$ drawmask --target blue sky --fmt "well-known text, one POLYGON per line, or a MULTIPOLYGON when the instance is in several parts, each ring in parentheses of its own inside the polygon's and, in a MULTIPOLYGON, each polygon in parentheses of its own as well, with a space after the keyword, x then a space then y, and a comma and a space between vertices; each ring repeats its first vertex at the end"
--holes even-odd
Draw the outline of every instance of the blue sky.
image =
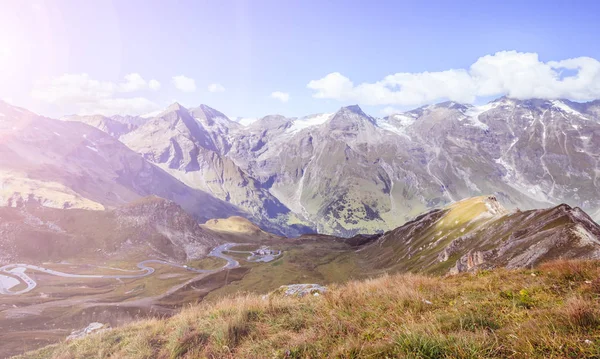
POLYGON ((596 2, 538 1, 206 1, 0 1, 0 97, 43 114, 57 116, 82 111, 121 111, 129 106, 139 111, 163 107, 176 100, 187 106, 207 104, 231 116, 257 117, 273 113, 294 116, 333 111, 344 105, 358 103, 368 112, 376 116, 392 109, 402 110, 451 97, 465 87, 474 87, 454 99, 477 103, 486 98, 502 95, 547 97, 558 96, 582 100, 597 98, 600 91, 592 87, 600 72, 593 61, 562 64, 558 67, 579 66, 589 70, 577 85, 553 84, 543 75, 531 77, 537 87, 522 92, 516 79, 492 78, 493 89, 481 90, 481 76, 492 76, 490 72, 516 72, 506 65, 522 53, 535 54, 540 64, 530 64, 522 71, 543 72, 548 62, 585 57, 600 59, 600 24, 597 20, 600 4, 596 2), (483 56, 511 50, 518 51, 503 57, 503 63, 472 80, 473 74, 453 73, 424 79, 419 76, 381 82, 387 76, 398 73, 412 74, 435 73, 452 69, 466 71, 483 56), (176 87, 172 77, 180 75, 195 81, 195 91, 184 92, 176 87), (138 73, 145 83, 124 91, 124 76, 138 73), (274 91, 288 94, 287 103, 271 96, 274 91), (209 84, 219 84, 225 91, 209 92, 209 84), (151 78, 161 83, 159 89, 148 88, 151 78), (438 81, 454 83, 442 92, 438 81), (331 73, 339 73, 309 87, 309 82, 321 80, 331 73), (418 92, 393 93, 402 88, 418 92), (550 87, 552 91, 539 91, 540 87, 550 87), (95 96, 103 103, 97 106, 95 96))

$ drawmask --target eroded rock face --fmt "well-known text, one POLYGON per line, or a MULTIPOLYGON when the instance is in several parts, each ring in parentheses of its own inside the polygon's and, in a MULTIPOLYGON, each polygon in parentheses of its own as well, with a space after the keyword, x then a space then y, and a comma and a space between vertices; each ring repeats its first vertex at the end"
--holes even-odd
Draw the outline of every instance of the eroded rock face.
POLYGON ((449 274, 456 274, 462 272, 471 271, 483 264, 486 263, 486 252, 479 251, 475 251, 465 255, 459 259, 454 267, 450 269, 449 274))
POLYGON ((313 296, 318 296, 323 294, 327 292, 327 288, 318 284, 290 284, 279 287, 280 288, 273 292, 273 294, 286 296, 290 296, 303 297, 308 295, 313 296))
POLYGON ((90 323, 87 327, 80 330, 73 331, 66 339, 68 341, 82 338, 93 333, 96 333, 109 329, 109 326, 105 324, 97 322, 92 322, 94 323, 90 323))
MULTIPOLYGON (((486 229, 482 229, 482 233, 469 244, 475 245, 479 248, 494 247, 488 250, 471 250, 457 261, 451 272, 455 273, 504 266, 508 268, 517 268, 532 267, 543 261, 554 259, 567 259, 576 258, 595 259, 600 258, 600 228, 583 212, 578 208, 572 208, 567 205, 561 205, 551 209, 514 213, 502 216, 486 225, 489 233, 483 233, 486 229), (507 236, 501 233, 512 227, 512 232, 507 236), (493 235, 503 239, 494 238, 493 235)), ((453 251, 468 249, 469 242, 459 239, 463 245, 453 251)))

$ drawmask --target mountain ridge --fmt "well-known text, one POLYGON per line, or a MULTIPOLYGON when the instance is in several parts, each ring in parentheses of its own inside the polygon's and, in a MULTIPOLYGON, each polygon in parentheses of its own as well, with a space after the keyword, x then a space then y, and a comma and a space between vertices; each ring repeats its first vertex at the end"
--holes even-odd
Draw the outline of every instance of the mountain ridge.
POLYGON ((566 100, 519 100, 503 97, 478 107, 449 101, 379 118, 370 117, 357 105, 343 107, 335 113, 292 118, 276 115, 266 116, 245 127, 231 120, 220 112, 205 105, 189 109, 175 103, 170 115, 168 109, 160 114, 172 117, 174 129, 181 125, 182 133, 175 133, 158 117, 147 119, 143 125, 119 137, 122 142, 187 185, 209 193, 250 213, 256 222, 266 229, 293 236, 315 229, 322 233, 349 236, 394 228, 421 212, 440 207, 462 198, 493 193, 511 208, 537 208, 565 202, 582 208, 600 221, 600 102, 576 103, 566 100))

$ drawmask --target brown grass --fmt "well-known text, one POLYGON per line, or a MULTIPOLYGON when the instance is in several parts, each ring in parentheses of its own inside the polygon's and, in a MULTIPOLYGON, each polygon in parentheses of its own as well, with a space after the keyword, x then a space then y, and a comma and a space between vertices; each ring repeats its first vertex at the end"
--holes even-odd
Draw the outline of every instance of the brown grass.
POLYGON ((591 279, 600 277, 600 262, 569 262, 561 261, 543 265, 537 270, 499 270, 445 277, 432 277, 409 274, 388 276, 331 287, 327 294, 317 297, 291 298, 272 295, 266 298, 252 294, 227 298, 215 303, 204 303, 184 309, 181 313, 167 320, 150 320, 29 353, 19 358, 300 358, 600 358, 599 296, 591 279))

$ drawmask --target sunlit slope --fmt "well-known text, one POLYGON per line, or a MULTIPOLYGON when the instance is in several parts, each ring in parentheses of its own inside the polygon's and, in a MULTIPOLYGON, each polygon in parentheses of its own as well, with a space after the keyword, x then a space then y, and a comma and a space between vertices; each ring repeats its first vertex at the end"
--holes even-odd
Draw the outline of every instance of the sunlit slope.
POLYGON ((125 261, 133 263, 137 259, 141 260, 153 257, 168 259, 180 262, 204 257, 212 248, 226 241, 222 236, 198 225, 196 221, 177 204, 157 197, 147 197, 109 211, 95 211, 79 209, 64 210, 44 207, 37 205, 28 205, 18 208, 0 207, 0 263, 38 263, 50 261, 75 260, 79 262, 87 260, 93 263, 100 261, 125 261))
POLYGON ((245 214, 235 206, 220 200, 207 193, 197 189, 192 189, 151 163, 116 139, 101 131, 83 123, 53 120, 0 101, 0 155, 0 206, 17 206, 27 203, 36 203, 55 208, 78 208, 99 210, 115 207, 149 195, 156 195, 176 202, 197 219, 203 221, 213 218, 245 214))
POLYGON ((542 261, 559 258, 598 258, 600 254, 600 228, 580 209, 562 205, 548 209, 507 212, 493 196, 483 196, 460 201, 445 208, 427 213, 400 227, 386 233, 374 242, 359 250, 359 259, 364 267, 373 270, 445 273, 500 266, 521 267, 535 265, 542 261))

